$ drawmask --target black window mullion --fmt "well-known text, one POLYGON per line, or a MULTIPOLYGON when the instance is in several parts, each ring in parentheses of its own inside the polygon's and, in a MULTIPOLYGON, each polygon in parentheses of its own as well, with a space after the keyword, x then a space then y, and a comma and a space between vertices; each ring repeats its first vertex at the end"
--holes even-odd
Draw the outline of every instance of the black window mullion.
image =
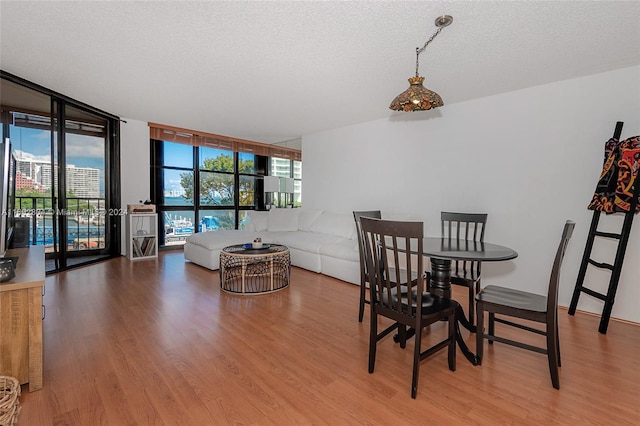
MULTIPOLYGON (((270 174, 270 157, 261 155, 254 155, 254 169, 246 171, 240 169, 242 153, 232 150, 233 170, 211 170, 201 167, 201 161, 203 157, 203 151, 199 146, 193 145, 193 160, 192 169, 174 166, 165 166, 161 148, 163 144, 172 142, 152 140, 156 147, 152 155, 154 174, 154 195, 159 212, 168 212, 193 209, 194 227, 193 232, 199 232, 203 220, 214 212, 233 211, 230 218, 226 212, 224 217, 234 220, 234 229, 239 229, 242 215, 249 210, 264 209, 264 183, 262 177, 270 174), (165 205, 162 195, 164 189, 163 178, 165 170, 178 170, 186 172, 190 171, 193 175, 193 206, 183 206, 165 205), (215 205, 203 204, 201 200, 201 186, 208 173, 212 173, 232 178, 233 190, 232 205, 215 205), (253 203, 249 205, 240 205, 241 199, 241 182, 253 179, 253 203)), ((289 177, 293 178, 294 169, 293 160, 289 160, 289 177)))
POLYGON ((239 227, 239 214, 240 192, 240 182, 239 159, 239 153, 235 151, 234 156, 234 204, 235 226, 236 231, 239 227))
POLYGON ((200 162, 199 158, 200 154, 198 146, 193 147, 194 152, 193 159, 194 186, 193 190, 194 202, 194 233, 199 232, 200 215, 200 168, 199 166, 200 162))

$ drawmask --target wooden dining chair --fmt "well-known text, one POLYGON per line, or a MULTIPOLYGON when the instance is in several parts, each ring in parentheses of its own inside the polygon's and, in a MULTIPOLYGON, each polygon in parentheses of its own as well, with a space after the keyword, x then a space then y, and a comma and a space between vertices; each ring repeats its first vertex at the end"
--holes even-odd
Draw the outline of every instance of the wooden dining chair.
POLYGON ((406 346, 407 328, 412 328, 415 332, 411 397, 416 399, 420 362, 443 348, 448 347, 448 364, 451 371, 456 370, 456 309, 459 305, 454 300, 433 295, 425 291, 426 282, 423 265, 423 256, 413 256, 409 254, 412 250, 418 253, 423 253, 423 222, 403 222, 361 217, 361 223, 365 248, 365 256, 371 289, 371 307, 369 349, 369 374, 374 372, 376 356, 377 342, 395 330, 398 331, 399 341, 402 348, 406 346), (447 338, 423 351, 421 351, 421 337, 423 328, 441 320, 448 320, 447 338), (401 269, 408 274, 418 273, 420 277, 412 287, 402 286, 401 269), (379 316, 391 319, 394 323, 378 333, 379 316))
MULTIPOLYGON (((360 273, 361 277, 360 282, 359 311, 359 323, 363 320, 365 304, 370 304, 370 300, 367 296, 367 292, 370 291, 370 285, 368 279, 368 274, 366 268, 364 246, 364 242, 361 225, 360 218, 367 217, 381 219, 381 211, 377 210, 372 211, 354 211, 353 213, 356 226, 360 258, 360 273)), ((408 281, 406 271, 400 269, 401 284, 405 286, 408 281)), ((412 283, 415 284, 418 275, 415 272, 412 276, 412 283)), ((395 276, 395 269, 392 268, 392 276, 395 276)))
POLYGON ((557 315, 559 278, 562 263, 568 242, 571 237, 575 225, 573 221, 567 220, 564 226, 562 236, 554 259, 546 296, 504 287, 490 285, 481 290, 476 297, 477 303, 477 329, 476 333, 477 357, 478 365, 482 363, 483 353, 483 339, 487 339, 491 344, 496 341, 547 355, 552 383, 554 388, 559 389, 559 380, 558 367, 561 366, 557 315), (543 348, 495 335, 495 326, 496 322, 546 336, 546 347, 543 348), (495 316, 497 315, 527 320, 545 324, 545 329, 534 328, 520 323, 516 323, 504 318, 495 316), (488 333, 484 333, 483 324, 484 312, 488 312, 488 333))
POLYGON ((368 274, 366 268, 364 240, 360 219, 363 217, 367 217, 381 219, 381 210, 375 210, 373 211, 354 211, 353 213, 356 226, 358 245, 359 249, 360 271, 360 285, 359 308, 358 322, 362 322, 364 313, 365 304, 369 304, 370 302, 369 298, 367 298, 367 291, 369 288, 368 274))
MULTIPOLYGON (((441 226, 442 238, 448 238, 463 241, 467 241, 484 242, 484 237, 487 219, 487 213, 470 213, 448 212, 441 212, 441 226)), ((477 261, 452 261, 450 283, 456 285, 468 287, 468 317, 471 327, 474 324, 475 298, 480 289, 481 273, 481 262, 477 261)))

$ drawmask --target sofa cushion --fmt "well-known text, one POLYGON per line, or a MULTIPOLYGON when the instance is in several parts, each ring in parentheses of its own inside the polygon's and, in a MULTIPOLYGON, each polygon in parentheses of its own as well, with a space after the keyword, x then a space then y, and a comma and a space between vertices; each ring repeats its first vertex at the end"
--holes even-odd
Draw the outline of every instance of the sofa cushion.
POLYGON ((359 262, 359 252, 357 244, 357 240, 343 239, 337 240, 339 241, 323 244, 320 248, 320 254, 331 257, 357 262, 359 262))
POLYGON ((268 219, 269 211, 256 211, 252 210, 247 212, 247 216, 249 217, 249 221, 245 229, 258 232, 263 232, 267 230, 268 226, 268 219))
POLYGON ((301 208, 299 214, 299 220, 298 229, 302 231, 310 231, 311 226, 313 223, 323 212, 322 210, 310 209, 301 208))
POLYGON ((345 214, 329 212, 324 211, 311 225, 309 231, 316 233, 336 236, 348 239, 354 239, 356 235, 354 216, 345 214))
POLYGON ((342 239, 333 235, 320 234, 309 232, 297 231, 299 232, 289 232, 269 233, 269 237, 273 238, 273 241, 286 246, 296 248, 303 251, 319 254, 322 246, 326 245, 335 244, 342 239))
POLYGON ((209 250, 220 249, 231 245, 248 243, 253 241, 253 239, 259 234, 253 231, 241 230, 219 230, 213 231, 195 233, 189 236, 186 241, 193 244, 201 246, 209 250))
POLYGON ((269 211, 268 220, 268 226, 267 230, 271 232, 294 231, 298 231, 298 209, 284 208, 277 208, 269 211))

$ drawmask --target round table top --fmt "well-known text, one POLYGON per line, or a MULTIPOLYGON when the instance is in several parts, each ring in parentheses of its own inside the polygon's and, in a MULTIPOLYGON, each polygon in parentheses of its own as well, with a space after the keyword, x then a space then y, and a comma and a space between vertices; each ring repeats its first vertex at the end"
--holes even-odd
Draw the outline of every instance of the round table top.
POLYGON ((264 248, 256 249, 246 246, 249 244, 238 244, 236 245, 228 246, 222 249, 222 252, 229 254, 247 256, 259 256, 272 255, 288 251, 288 248, 286 246, 275 244, 264 244, 264 248))
POLYGON ((485 262, 492 261, 500 261, 513 259, 517 257, 518 253, 514 250, 508 247, 490 243, 434 237, 423 238, 423 253, 427 256, 436 258, 458 260, 481 261, 485 262))

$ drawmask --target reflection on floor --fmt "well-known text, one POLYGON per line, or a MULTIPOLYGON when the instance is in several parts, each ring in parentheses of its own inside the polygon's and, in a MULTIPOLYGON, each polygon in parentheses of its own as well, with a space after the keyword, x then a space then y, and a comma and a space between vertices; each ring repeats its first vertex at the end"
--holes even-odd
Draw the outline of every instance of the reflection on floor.
MULTIPOLYGON (((83 266, 94 263, 109 259, 112 256, 108 255, 93 255, 89 256, 84 256, 68 258, 66 270, 67 269, 83 266)), ((46 262, 45 269, 46 273, 52 273, 57 272, 56 268, 55 259, 47 259, 46 262)))

